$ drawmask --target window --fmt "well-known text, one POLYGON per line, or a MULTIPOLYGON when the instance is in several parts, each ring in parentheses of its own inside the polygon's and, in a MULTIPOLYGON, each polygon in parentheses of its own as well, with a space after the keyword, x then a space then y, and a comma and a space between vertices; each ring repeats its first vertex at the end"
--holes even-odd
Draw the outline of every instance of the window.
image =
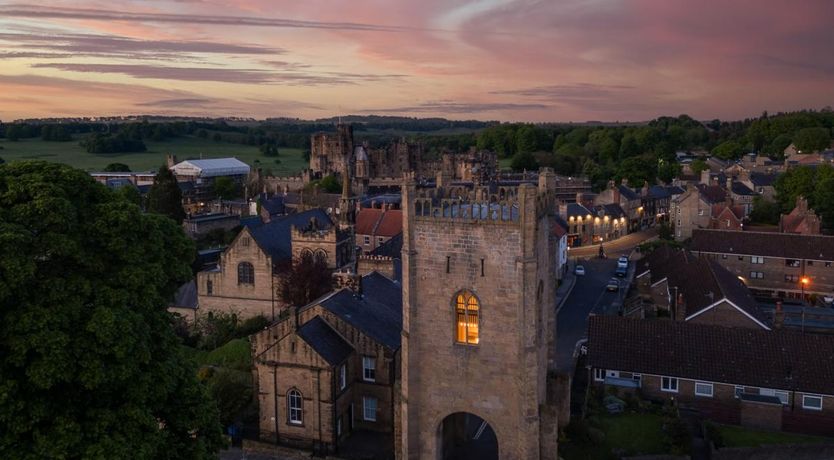
POLYGON ((364 235, 364 245, 366 246, 370 245, 371 239, 371 237, 366 235, 365 237, 364 235))
POLYGON ((608 370, 606 373, 606 377, 618 378, 620 377, 619 372, 620 371, 616 371, 608 370))
POLYGON ((377 244, 380 245, 384 243, 384 237, 377 237, 377 244))
POLYGON ((206 283, 206 291, 208 296, 214 295, 213 294, 213 283, 211 280, 207 280, 206 283))
POLYGON ((661 390, 665 392, 671 392, 678 393, 678 379, 671 377, 662 377, 661 390))
POLYGON ((814 395, 809 395, 805 394, 807 395, 803 395, 802 404, 802 408, 805 409, 821 411, 823 402, 822 396, 814 395))
POLYGON ((788 405, 788 392, 786 391, 777 390, 765 388, 759 388, 759 394, 763 396, 774 396, 778 398, 783 405, 788 405))
POLYGON ((289 391, 287 395, 288 419, 290 424, 302 425, 303 421, 303 399, 301 393, 297 390, 294 389, 289 391))
POLYGON ((243 247, 249 247, 250 243, 250 239, 247 237, 242 237, 240 240, 240 245, 243 247))
POLYGON ((344 390, 346 386, 346 365, 342 364, 339 369, 339 386, 340 390, 344 390))
POLYGON ((252 264, 248 262, 242 262, 238 264, 238 284, 254 284, 254 268, 252 264))
POLYGON ((741 395, 744 394, 744 387, 742 386, 736 385, 734 391, 734 395, 736 399, 740 398, 741 395))
POLYGON ((825 267, 830 267, 832 266, 832 262, 828 261, 825 262, 825 267))
POLYGON ((751 259, 751 263, 754 264, 763 264, 764 262, 764 258, 760 256, 752 256, 751 259))
POLYGON ((815 262, 811 261, 807 261, 806 264, 808 266, 813 266, 813 263, 815 262))
POLYGON ((695 395, 705 397, 713 397, 713 383, 695 382, 695 395))
POLYGON ((363 380, 372 382, 375 381, 375 358, 366 356, 363 356, 363 380))
POLYGON ((799 279, 798 275, 785 275, 785 281, 788 282, 795 282, 799 281, 799 279))
POLYGON ((641 386, 642 382, 642 378, 641 374, 633 374, 632 376, 632 380, 636 382, 637 382, 639 388, 641 386))
POLYGON ((738 260, 741 261, 745 260, 744 259, 744 256, 738 256, 738 260))
POLYGON ((750 278, 753 279, 763 279, 763 272, 757 272, 753 271, 751 272, 750 273, 750 278))
POLYGON ((800 260, 796 259, 786 259, 785 262, 785 266, 792 267, 800 267, 800 260))
POLYGON ((594 368, 594 381, 604 381, 605 375, 605 371, 604 369, 600 369, 594 368))
POLYGON ((479 302, 475 295, 467 291, 462 291, 456 295, 456 342, 466 344, 479 344, 479 302))
POLYGON ((699 216, 703 216, 704 215, 704 211, 703 209, 699 209, 698 214, 699 216))
POLYGON ((376 421, 377 399, 372 397, 363 397, 363 417, 365 421, 376 421))

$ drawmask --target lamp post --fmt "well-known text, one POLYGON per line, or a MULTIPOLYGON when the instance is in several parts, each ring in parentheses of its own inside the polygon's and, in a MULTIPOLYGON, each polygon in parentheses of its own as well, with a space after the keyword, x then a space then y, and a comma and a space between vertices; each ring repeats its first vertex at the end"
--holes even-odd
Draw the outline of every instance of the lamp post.
POLYGON ((805 301, 804 291, 806 286, 806 285, 810 284, 810 280, 807 276, 803 276, 800 278, 801 292, 801 297, 803 301, 803 304, 805 301))

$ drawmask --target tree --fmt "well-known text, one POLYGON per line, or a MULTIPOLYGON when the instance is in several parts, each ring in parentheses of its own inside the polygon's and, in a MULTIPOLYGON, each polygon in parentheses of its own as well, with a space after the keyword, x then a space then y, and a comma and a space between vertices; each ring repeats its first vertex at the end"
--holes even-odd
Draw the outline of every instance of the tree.
POLYGON ((147 198, 147 211, 151 213, 161 214, 169 217, 180 224, 184 218, 185 214, 182 205, 182 195, 176 178, 166 165, 163 165, 157 174, 154 179, 154 183, 149 190, 147 198))
POLYGON ((753 201, 753 207, 750 216, 750 220, 754 223, 760 224, 777 225, 779 222, 781 211, 779 204, 768 200, 760 196, 756 196, 753 201))
POLYGON ((286 304, 293 306, 302 306, 307 304, 331 290, 332 282, 332 271, 328 268, 326 259, 322 257, 315 257, 309 253, 305 253, 291 264, 293 265, 280 270, 282 274, 279 279, 279 294, 282 301, 286 304))
POLYGON ((712 152, 713 155, 721 159, 726 160, 738 159, 742 155, 743 151, 743 147, 739 143, 735 141, 727 141, 720 144, 713 149, 712 152))
POLYGON ((511 163, 511 167, 514 171, 531 170, 538 170, 539 166, 533 154, 529 152, 517 152, 512 158, 511 163))
POLYGON ((682 168, 678 162, 673 160, 671 161, 667 161, 660 159, 662 160, 658 160, 657 175, 658 179, 659 179, 665 183, 671 183, 674 179, 680 175, 682 168))
POLYGON ((131 171, 129 166, 123 163, 110 163, 102 170, 105 172, 129 172, 131 171))
POLYGON ((626 178, 630 184, 640 185, 647 181, 651 183, 654 182, 656 170, 654 162, 647 158, 642 156, 638 157, 627 158, 620 163, 617 170, 616 179, 626 178))
POLYGON ((516 133, 516 152, 532 153, 537 150, 538 142, 536 128, 531 125, 524 125, 518 129, 516 133))
POLYGON ((812 195, 814 208, 821 218, 821 222, 823 227, 830 230, 834 228, 834 175, 829 175, 823 178, 818 178, 813 196, 812 195))
POLYGON ((825 150, 831 145, 831 134, 828 128, 817 127, 815 128, 808 128, 800 129, 795 135, 793 140, 794 144, 799 151, 803 153, 810 153, 825 150))
POLYGON ((173 222, 160 216, 143 214, 137 206, 122 200, 83 171, 55 163, 24 161, 0 166, 0 374, 0 457, 21 459, 62 458, 214 458, 223 443, 216 405, 196 378, 195 369, 182 352, 165 307, 179 285, 192 277, 189 262, 194 256, 193 245, 173 222))
POLYGON ((691 170, 695 175, 700 177, 701 172, 705 170, 709 169, 707 162, 700 158, 695 158, 690 165, 691 170))
POLYGON ((214 193, 217 197, 225 199, 232 199, 240 196, 240 189, 235 181, 228 177, 221 176, 216 178, 213 183, 213 187, 214 193))

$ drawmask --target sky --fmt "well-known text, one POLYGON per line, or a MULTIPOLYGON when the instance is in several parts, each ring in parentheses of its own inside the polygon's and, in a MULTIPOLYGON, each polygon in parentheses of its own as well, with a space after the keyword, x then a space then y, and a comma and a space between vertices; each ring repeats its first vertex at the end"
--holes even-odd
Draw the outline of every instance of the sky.
POLYGON ((684 113, 702 119, 738 119, 770 112, 834 106, 834 1, 828 0, 137 0, 20 2, 0 0, 0 120, 36 117, 105 116, 135 114, 313 118, 352 114, 370 114, 513 121, 637 121, 684 113))

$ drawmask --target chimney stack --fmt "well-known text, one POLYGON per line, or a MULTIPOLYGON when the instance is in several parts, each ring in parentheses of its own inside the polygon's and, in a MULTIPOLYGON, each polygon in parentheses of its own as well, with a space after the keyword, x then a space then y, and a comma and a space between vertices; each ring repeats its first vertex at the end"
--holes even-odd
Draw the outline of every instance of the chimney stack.
POLYGON ((683 293, 678 293, 674 315, 675 315, 674 319, 677 321, 685 321, 686 315, 686 304, 684 298, 683 293))
POLYGON ((784 314, 782 301, 780 298, 776 303, 776 307, 774 315, 773 323, 774 329, 778 329, 782 327, 784 322, 784 314))

